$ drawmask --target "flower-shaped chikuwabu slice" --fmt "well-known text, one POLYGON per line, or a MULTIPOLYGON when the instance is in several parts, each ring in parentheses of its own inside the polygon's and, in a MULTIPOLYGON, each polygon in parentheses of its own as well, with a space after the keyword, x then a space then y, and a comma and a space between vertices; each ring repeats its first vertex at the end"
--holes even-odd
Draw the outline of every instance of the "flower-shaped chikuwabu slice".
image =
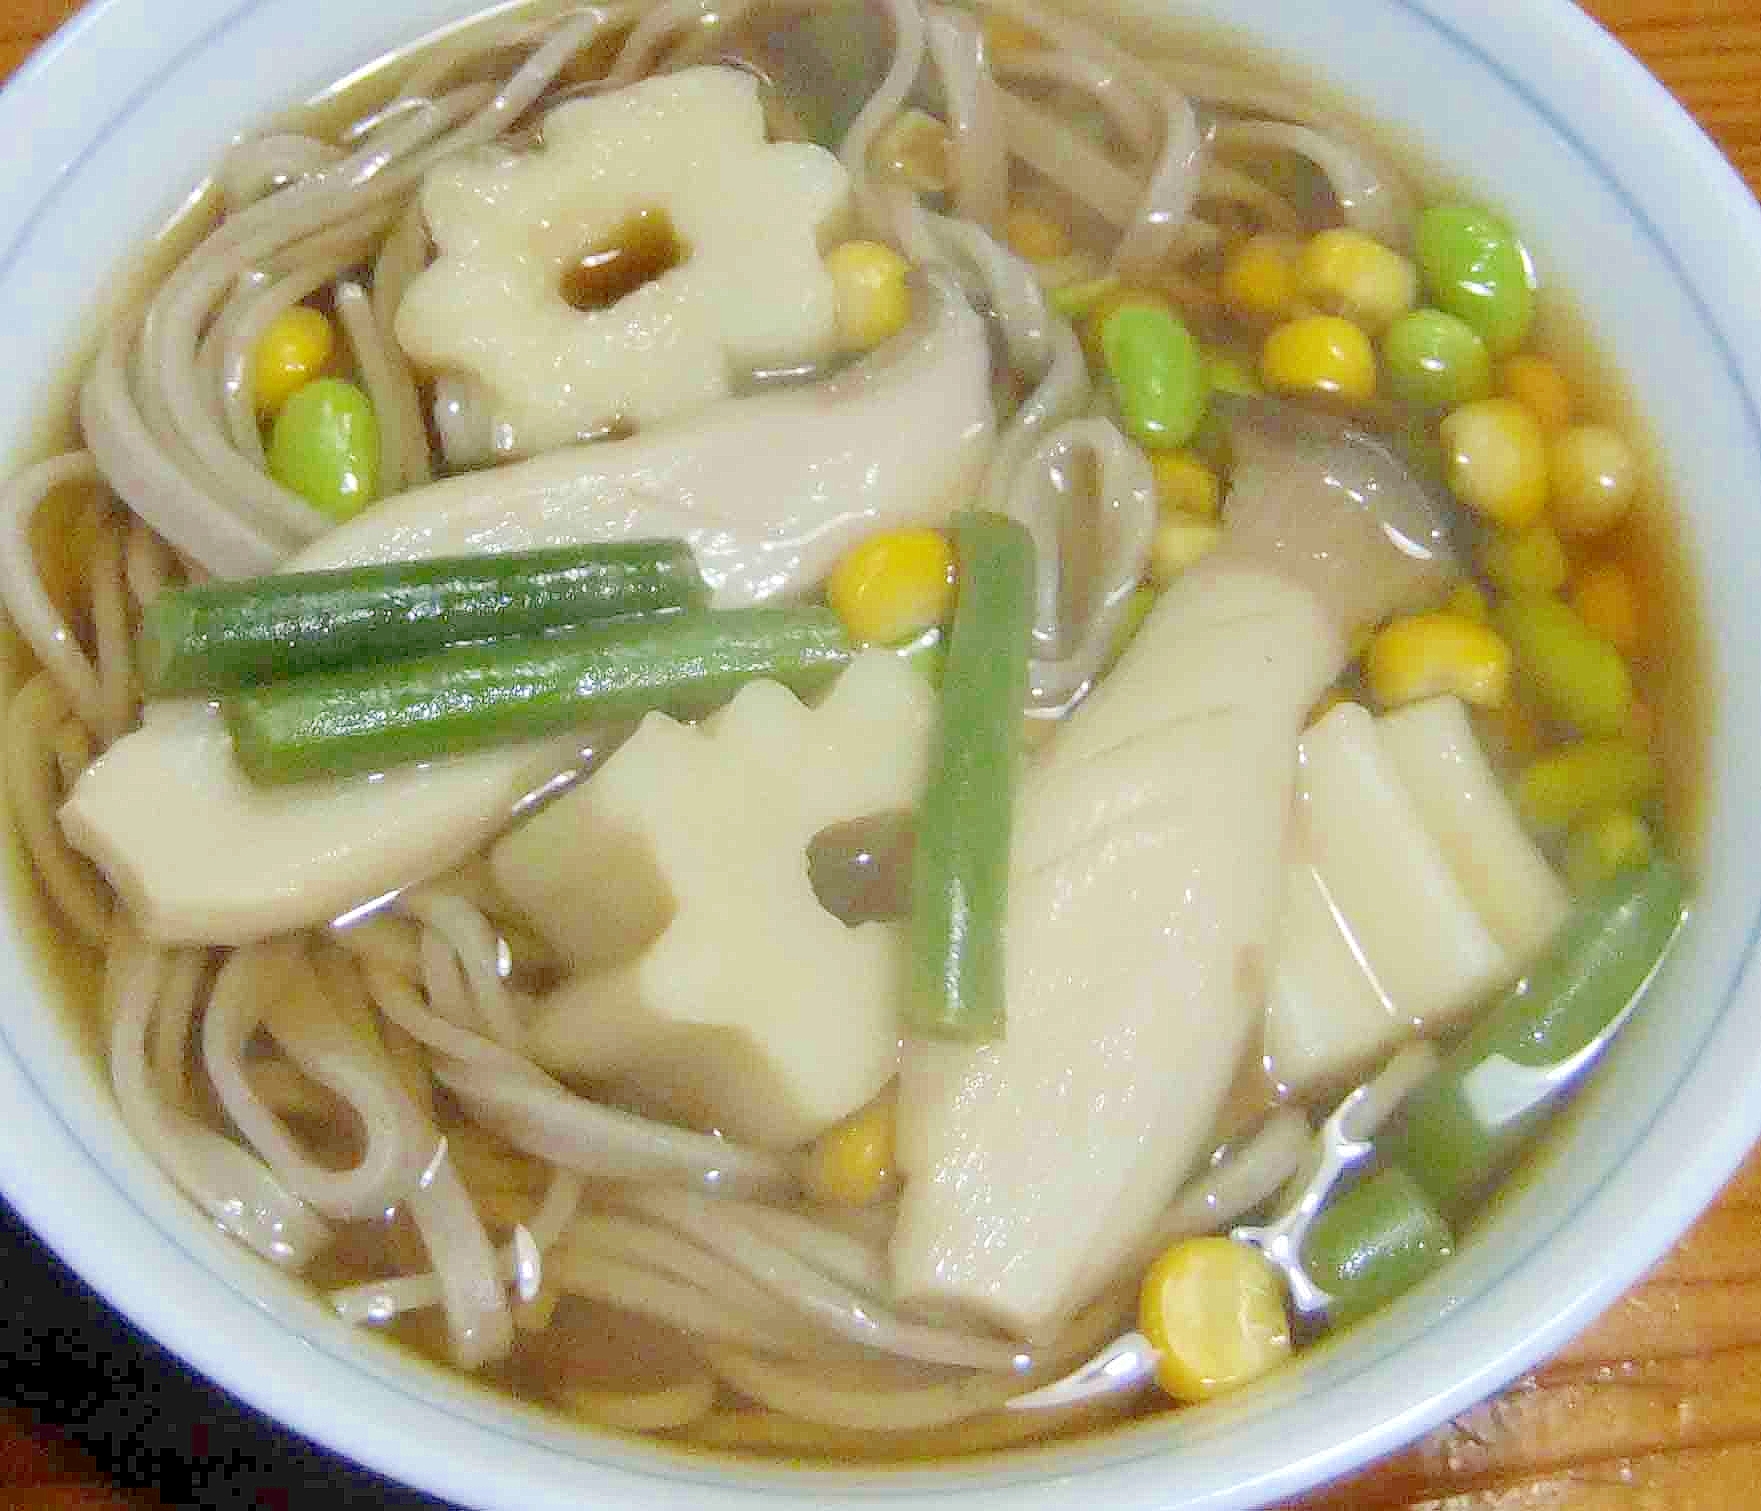
POLYGON ((921 798, 936 700, 920 671, 886 649, 860 654, 823 699, 811 708, 774 681, 750 682, 726 708, 694 726, 652 713, 591 777, 498 842, 490 855, 497 886, 574 970, 539 1003, 529 1022, 528 1052, 552 1073, 602 1085, 745 1143, 778 1150, 798 1147, 872 1099, 898 1070, 905 939, 901 923, 873 921, 849 927, 819 904, 805 854, 819 831, 868 815, 913 809, 921 798))
POLYGON ((542 146, 529 152, 466 154, 435 166, 423 186, 422 205, 439 255, 408 289, 396 317, 397 339, 422 368, 467 377, 487 403, 500 455, 530 454, 621 425, 644 426, 721 399, 741 370, 810 361, 832 351, 835 295, 820 250, 849 201, 848 176, 833 156, 815 145, 767 142, 756 79, 731 67, 698 67, 555 107, 544 119, 542 146), (582 294, 594 270, 614 263, 633 230, 640 230, 635 287, 600 292, 602 307, 582 294))

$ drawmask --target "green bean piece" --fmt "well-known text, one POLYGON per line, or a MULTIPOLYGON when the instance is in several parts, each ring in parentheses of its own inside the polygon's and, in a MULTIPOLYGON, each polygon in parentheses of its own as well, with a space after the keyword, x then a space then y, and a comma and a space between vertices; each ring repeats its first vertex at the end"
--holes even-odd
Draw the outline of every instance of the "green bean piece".
POLYGON ((1489 1008, 1433 1075, 1410 1098, 1396 1129, 1378 1141, 1383 1155, 1406 1170, 1443 1213, 1459 1213, 1503 1173, 1557 1102, 1582 1076, 1604 1036, 1636 999, 1672 942, 1683 916, 1685 885, 1678 867, 1659 857, 1646 866, 1623 871, 1580 902, 1545 955, 1526 977, 1489 1008))
POLYGON ((530 634, 612 618, 702 607, 709 596, 689 547, 678 541, 636 541, 543 549, 517 553, 445 558, 208 583, 161 592, 143 614, 143 673, 149 695, 229 690, 347 665, 404 658, 455 643, 530 634))
POLYGON ((1367 1315, 1432 1273, 1454 1252, 1454 1238, 1449 1225, 1417 1182, 1399 1166, 1384 1167, 1324 1208, 1309 1228, 1299 1253, 1304 1272, 1328 1295, 1327 1320, 1335 1327, 1367 1315))
POLYGON ((1652 796, 1662 778, 1657 762, 1647 749, 1631 740, 1618 738, 1577 741, 1540 755, 1524 768, 1517 779, 1515 796, 1520 813, 1532 829, 1549 834, 1561 832, 1593 814, 1610 809, 1639 806, 1652 796))
POLYGON ((1618 649, 1594 633, 1572 607, 1557 598, 1534 592, 1503 599, 1495 608, 1492 622, 1511 648, 1518 676, 1547 714, 1590 736, 1615 737, 1624 731, 1635 698, 1631 674, 1618 649))
POLYGON ((1205 412, 1207 393, 1206 367, 1200 347, 1186 326, 1171 310, 1156 304, 1126 302, 1106 314, 1100 324, 1100 345, 1125 428, 1143 446, 1156 449, 1176 448, 1187 444, 1193 437, 1205 412))
POLYGON ((891 647, 898 656, 919 671, 931 688, 939 691, 943 682, 947 657, 947 634, 939 624, 891 647))
POLYGON ((1463 320, 1479 334, 1493 358, 1502 358, 1519 349, 1528 333, 1534 310, 1534 278, 1529 259, 1518 237, 1501 219, 1482 207, 1446 203, 1422 211, 1415 232, 1416 253, 1425 285, 1437 307, 1463 320))
POLYGON ((1426 408, 1443 408, 1483 398, 1492 392, 1492 366, 1489 352, 1477 331, 1459 317, 1434 308, 1418 308, 1394 320, 1382 337, 1384 368, 1392 393, 1403 402, 1426 408))
POLYGON ((685 718, 708 713, 753 678, 773 678, 804 694, 822 688, 851 658, 848 640, 831 610, 759 608, 621 620, 582 629, 454 646, 428 656, 301 677, 238 692, 223 705, 237 758, 250 778, 265 785, 375 771, 595 724, 633 720, 654 709, 685 718))
POLYGON ((381 459, 379 423, 370 398, 356 385, 337 378, 318 378, 302 386, 289 397, 277 415, 271 433, 266 463, 271 476, 332 520, 345 522, 373 502, 378 495, 381 459))
POLYGON ((963 515, 956 530, 960 584, 942 689, 941 712, 926 794, 921 809, 912 878, 911 975, 904 1016, 909 1030, 934 1037, 983 1042, 1004 1033, 1003 931, 1011 837, 1034 601, 1034 547, 1025 528, 998 513, 963 515))
POLYGON ((1570 561, 1556 531, 1548 524, 1541 522, 1518 528, 1493 525, 1485 531, 1479 551, 1480 565, 1486 576, 1501 593, 1511 596, 1554 593, 1564 586, 1570 575, 1570 561))

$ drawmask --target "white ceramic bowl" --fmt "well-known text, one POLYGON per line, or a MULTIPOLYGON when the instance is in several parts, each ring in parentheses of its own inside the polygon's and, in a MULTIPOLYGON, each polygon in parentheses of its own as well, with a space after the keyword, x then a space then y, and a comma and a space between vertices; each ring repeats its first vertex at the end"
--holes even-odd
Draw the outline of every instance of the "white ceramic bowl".
MULTIPOLYGON (((1230 22, 1323 74, 1465 184, 1503 206, 1530 241, 1545 280, 1571 289, 1607 355, 1634 380, 1687 517, 1686 543, 1708 630, 1709 814, 1696 915, 1669 972, 1529 1181, 1506 1198, 1451 1266, 1395 1306, 1237 1401, 1185 1413, 1133 1433, 985 1468, 817 1476, 686 1463, 567 1430, 359 1339, 298 1290, 276 1284, 195 1216, 125 1137, 94 1067, 65 1034, 17 927, 0 929, 0 1105, 8 1108, 0 1184, 29 1221, 85 1278, 158 1340, 271 1416, 397 1479, 475 1506, 509 1508, 925 1504, 955 1490, 972 1509, 1242 1507, 1278 1499, 1368 1462, 1491 1393, 1579 1330, 1672 1243, 1761 1133, 1761 1002, 1750 967, 1761 903, 1761 791, 1750 754, 1761 739, 1761 579, 1752 542, 1761 490, 1760 214, 1744 186, 1662 89, 1563 0, 1179 0, 1180 9, 1230 22)), ((84 334, 89 300, 237 129, 470 6, 470 0, 102 0, 47 46, 0 98, 0 139, 14 146, 0 189, 0 323, 9 344, 0 383, 0 456, 27 446, 44 412, 46 379, 65 371, 84 334)))

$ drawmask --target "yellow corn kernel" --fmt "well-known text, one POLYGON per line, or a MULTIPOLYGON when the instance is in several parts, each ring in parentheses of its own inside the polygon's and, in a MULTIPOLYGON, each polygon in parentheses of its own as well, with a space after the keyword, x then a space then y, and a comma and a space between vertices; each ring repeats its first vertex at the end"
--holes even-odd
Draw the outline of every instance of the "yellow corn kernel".
POLYGON ((1524 767, 1515 785, 1518 808, 1531 827, 1543 832, 1564 832, 1596 812, 1615 808, 1637 808, 1651 796, 1658 784, 1659 770, 1648 750, 1630 739, 1618 737, 1576 741, 1543 754, 1524 767))
POLYGON ((1590 630, 1613 645, 1629 658, 1638 653, 1643 641, 1641 610, 1638 593, 1631 573, 1618 561, 1600 561, 1586 564, 1574 577, 1568 600, 1590 630))
POLYGON ((1490 708, 1504 704, 1510 693, 1512 660, 1508 645, 1487 625, 1454 613, 1442 611, 1399 617, 1382 628, 1372 640, 1364 662, 1368 688, 1380 707, 1389 708, 1447 693, 1477 707, 1490 708))
POLYGON ((916 636, 947 619, 954 602, 955 556, 947 536, 932 529, 907 529, 883 532, 860 542, 837 563, 827 583, 827 600, 851 636, 857 642, 892 645, 916 636))
POLYGON ((1488 622, 1490 610, 1485 592, 1476 583, 1464 582, 1454 589, 1446 602, 1445 609, 1449 612, 1477 623, 1488 622))
POLYGON ((1189 449, 1153 452, 1151 463, 1156 484, 1158 503, 1164 517, 1173 514, 1186 518, 1209 521, 1217 518, 1220 507, 1221 488, 1216 472, 1189 449))
POLYGON ((1463 404, 1446 415, 1440 425, 1447 481, 1453 493, 1464 505, 1497 524, 1516 530, 1537 521, 1547 502, 1548 472, 1545 440, 1539 424, 1523 405, 1506 398, 1491 398, 1463 404))
POLYGON ((1207 346, 1202 351, 1207 383, 1212 391, 1220 391, 1246 397, 1262 396, 1263 389, 1256 375, 1254 359, 1251 354, 1243 354, 1225 347, 1207 346))
POLYGON ((1152 539, 1149 566, 1151 581, 1162 589, 1215 548, 1222 538, 1221 526, 1209 521, 1164 518, 1152 539))
POLYGON ((908 264, 897 252, 881 243, 854 239, 836 246, 826 257, 826 268, 833 281, 839 345, 846 351, 868 351, 903 328, 910 314, 910 297, 906 282, 908 264))
POLYGON ((952 185, 951 140, 947 126, 934 116, 913 107, 904 111, 881 133, 870 150, 869 160, 886 175, 922 193, 929 194, 945 192, 952 185))
POLYGON ((333 353, 336 338, 331 321, 320 311, 302 304, 294 304, 273 319, 256 342, 252 365, 253 397, 259 416, 273 416, 294 392, 321 373, 333 353))
POLYGON ((1037 32, 1011 17, 996 11, 986 11, 980 24, 987 52, 994 58, 1003 58, 1044 50, 1045 44, 1037 32))
POLYGON ((1590 817, 1574 827, 1566 842, 1565 865, 1567 878, 1573 888, 1581 892, 1590 890, 1622 871, 1646 865, 1654 854, 1655 842, 1651 829, 1642 817, 1628 808, 1615 808, 1590 817))
POLYGON ((1363 232, 1347 228, 1333 228, 1316 233, 1302 250, 1296 272, 1298 298, 1320 310, 1346 317, 1375 334, 1415 307, 1418 291, 1418 270, 1408 258, 1363 232))
POLYGON ((1547 434, 1561 430, 1570 423, 1574 409, 1574 399, 1570 383, 1558 366, 1548 359, 1531 353, 1519 353, 1508 358, 1500 365, 1497 375, 1497 392, 1527 407, 1547 434))
POLYGON ((1480 554, 1482 568, 1495 586, 1507 595, 1522 593, 1552 594, 1565 585, 1570 569, 1565 550, 1554 530, 1542 521, 1517 530, 1492 529, 1482 546, 1480 554))
POLYGON ((1010 209, 1006 216, 1004 229, 1007 242, 1016 253, 1027 260, 1039 262, 1063 257, 1070 253, 1073 244, 1068 228, 1055 218, 1034 206, 1020 205, 1010 209))
POLYGON ((1297 265, 1302 253, 1302 242, 1295 237, 1265 232, 1242 243, 1227 259, 1221 279, 1221 292, 1225 303, 1235 314, 1248 319, 1279 320, 1291 314, 1297 293, 1297 265))
POLYGON ((1275 327, 1268 335, 1261 352, 1261 376, 1270 388, 1289 393, 1320 393, 1352 401, 1368 400, 1375 395, 1377 372, 1374 349, 1364 329, 1339 316, 1311 314, 1275 327))
POLYGON ((1561 531, 1576 537, 1590 537, 1608 530, 1625 518, 1639 486, 1639 464, 1633 449, 1616 431, 1602 425, 1580 425, 1567 428, 1553 437, 1548 450, 1551 518, 1561 531))
POLYGON ((1176 1242, 1149 1267, 1139 1293, 1139 1328, 1160 1355, 1155 1376, 1165 1393, 1178 1400, 1192 1403, 1210 1399, 1267 1374, 1290 1356, 1292 1341, 1282 1276, 1258 1250, 1225 1237, 1209 1236, 1176 1242))
POLYGON ((887 1192, 891 1184, 894 1164, 895 1116, 892 1099, 882 1096, 823 1133, 809 1151, 803 1183, 809 1198, 826 1205, 856 1207, 868 1205, 887 1192))

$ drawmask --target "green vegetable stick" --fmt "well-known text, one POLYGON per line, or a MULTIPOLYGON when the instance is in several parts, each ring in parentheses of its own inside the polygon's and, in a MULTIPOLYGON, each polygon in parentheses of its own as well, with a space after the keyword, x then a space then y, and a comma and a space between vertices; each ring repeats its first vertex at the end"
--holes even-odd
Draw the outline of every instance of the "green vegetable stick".
POLYGON ((943 682, 940 726, 918 827, 913 871, 910 982, 904 1018, 909 1030, 933 1037, 978 1041, 1001 1037, 1004 1030, 1003 930, 1012 826, 1034 602, 1034 547, 1025 528, 999 514, 974 513, 958 524, 959 590, 943 682))
POLYGON ((1571 606, 1546 594, 1526 593, 1503 599, 1493 611, 1493 626, 1510 645, 1521 680, 1547 713, 1591 736, 1616 737, 1626 728, 1634 697, 1631 675, 1624 658, 1614 646, 1594 633, 1571 606))
POLYGON ((331 668, 422 654, 452 643, 527 634, 621 616, 703 606, 708 596, 693 556, 683 541, 638 541, 544 549, 499 555, 445 558, 208 583, 160 593, 144 613, 142 662, 149 695, 227 690, 331 668))
POLYGON ((678 716, 698 716, 726 701, 746 681, 771 677, 803 693, 819 689, 851 659, 848 641, 835 615, 822 608, 758 609, 658 616, 554 633, 456 646, 429 656, 294 679, 236 693, 224 705, 236 756, 253 781, 271 783, 366 772, 599 723, 631 720, 656 709, 678 716))
POLYGON ((1659 857, 1643 868, 1621 872, 1580 904, 1551 948, 1527 977, 1492 1006, 1409 1101, 1397 1127, 1377 1144, 1387 1159, 1404 1167, 1444 1213, 1459 1211, 1503 1171, 1564 1091, 1578 1080, 1597 1041, 1640 992, 1673 938, 1683 916, 1684 882, 1675 864, 1659 857))
POLYGON ((1304 1272, 1330 1297, 1326 1317, 1336 1327, 1369 1313, 1416 1284, 1441 1265, 1454 1252, 1453 1234, 1418 1182, 1397 1165, 1378 1171, 1322 1210, 1304 1237, 1300 1255, 1304 1272))

